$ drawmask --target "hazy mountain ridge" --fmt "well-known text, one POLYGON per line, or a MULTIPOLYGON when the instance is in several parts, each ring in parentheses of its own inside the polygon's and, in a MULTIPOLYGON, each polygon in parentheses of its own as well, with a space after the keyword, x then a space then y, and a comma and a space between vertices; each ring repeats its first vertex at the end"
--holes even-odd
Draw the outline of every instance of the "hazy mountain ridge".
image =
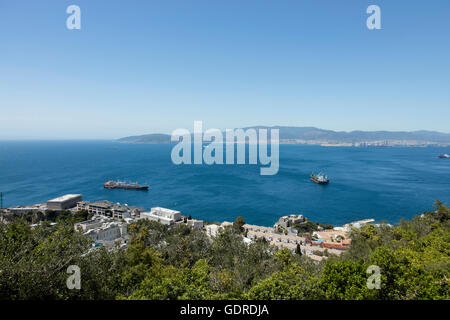
POLYGON ((148 134, 135 136, 131 136, 118 139, 118 141, 122 142, 133 143, 170 143, 171 137, 170 135, 166 134, 160 134, 156 133, 154 134, 148 134))
MULTIPOLYGON (((429 131, 423 130, 410 132, 406 131, 352 131, 348 132, 344 131, 337 131, 321 129, 314 127, 298 127, 276 126, 271 127, 263 126, 244 127, 243 130, 252 129, 279 129, 281 143, 288 141, 303 143, 325 142, 334 143, 356 143, 382 141, 410 141, 426 143, 446 144, 450 144, 450 134, 434 131, 429 131)), ((150 134, 126 137, 117 140, 121 142, 134 143, 170 143, 170 134, 156 134, 150 134)))

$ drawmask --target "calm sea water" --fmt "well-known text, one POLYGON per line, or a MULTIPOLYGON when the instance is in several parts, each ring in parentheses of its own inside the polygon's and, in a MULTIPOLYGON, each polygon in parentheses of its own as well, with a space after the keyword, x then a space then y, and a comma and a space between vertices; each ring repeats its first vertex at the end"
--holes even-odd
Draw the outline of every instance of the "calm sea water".
POLYGON ((233 221, 236 216, 242 215, 248 223, 271 226, 282 215, 300 213, 315 221, 339 225, 359 219, 368 218, 394 223, 430 209, 435 198, 450 203, 450 160, 436 158, 439 153, 450 153, 449 148, 359 148, 280 145, 280 172, 274 176, 259 176, 259 165, 183 165, 177 166, 171 163, 170 154, 172 146, 161 144, 125 144, 107 141, 81 142, 60 142, 0 142, 0 190, 4 195, 4 206, 39 203, 67 193, 81 193, 84 200, 106 200, 144 207, 160 206, 180 210, 183 214, 210 221, 233 221), (109 179, 126 179, 150 184, 150 191, 106 190, 102 184, 109 179), (317 185, 309 181, 309 172, 323 169, 330 177, 332 182, 326 186, 317 185))

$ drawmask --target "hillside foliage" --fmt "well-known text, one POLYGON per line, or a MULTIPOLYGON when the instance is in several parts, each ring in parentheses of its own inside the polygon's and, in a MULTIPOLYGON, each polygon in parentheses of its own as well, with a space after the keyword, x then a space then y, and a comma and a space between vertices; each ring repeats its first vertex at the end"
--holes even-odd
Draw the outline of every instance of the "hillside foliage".
POLYGON ((305 255, 294 254, 287 250, 278 250, 264 241, 256 241, 248 245, 242 241, 242 220, 237 220, 233 226, 228 227, 212 240, 202 231, 180 225, 169 228, 158 223, 144 220, 129 225, 130 242, 127 249, 107 250, 103 248, 88 252, 92 245, 89 240, 73 229, 74 218, 69 216, 55 224, 45 221, 38 226, 30 227, 30 220, 20 219, 0 225, 0 299, 236 299, 450 299, 450 208, 437 200, 434 210, 415 217, 410 221, 403 220, 396 226, 383 225, 377 226, 372 225, 353 230, 351 247, 339 257, 331 256, 325 261, 318 263, 313 261, 305 255), (81 289, 69 290, 66 285, 68 265, 78 265, 81 271, 81 289), (378 266, 381 272, 380 289, 368 289, 367 282, 370 275, 366 270, 373 265, 378 266))

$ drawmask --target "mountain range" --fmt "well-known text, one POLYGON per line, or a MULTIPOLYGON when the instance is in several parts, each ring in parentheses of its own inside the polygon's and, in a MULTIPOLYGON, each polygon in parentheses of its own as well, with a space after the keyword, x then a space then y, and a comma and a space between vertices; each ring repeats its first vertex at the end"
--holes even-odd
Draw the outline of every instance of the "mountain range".
MULTIPOLYGON (((324 144, 360 144, 364 143, 373 144, 383 144, 388 145, 392 144, 421 145, 425 144, 450 145, 450 134, 434 131, 413 131, 409 132, 405 131, 349 131, 351 132, 327 130, 314 127, 299 127, 277 126, 268 127, 266 126, 254 126, 241 129, 279 129, 280 143, 324 144)), ((167 134, 161 134, 155 133, 136 136, 131 136, 118 139, 119 142, 136 143, 170 143, 171 136, 167 134)))

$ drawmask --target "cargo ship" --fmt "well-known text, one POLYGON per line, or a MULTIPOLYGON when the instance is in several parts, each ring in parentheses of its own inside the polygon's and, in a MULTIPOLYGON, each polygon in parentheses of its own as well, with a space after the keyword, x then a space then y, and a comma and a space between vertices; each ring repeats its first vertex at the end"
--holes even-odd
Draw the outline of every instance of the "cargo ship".
POLYGON ((450 155, 448 154, 441 154, 443 155, 439 155, 438 158, 442 159, 443 158, 450 158, 450 155))
POLYGON ((328 184, 330 182, 329 177, 321 173, 318 174, 312 173, 310 175, 310 180, 314 182, 315 183, 319 184, 324 185, 328 184))
POLYGON ((137 190, 148 190, 150 186, 146 185, 140 185, 136 182, 131 182, 127 183, 124 181, 118 181, 109 180, 104 184, 104 188, 109 189, 118 189, 137 190))

